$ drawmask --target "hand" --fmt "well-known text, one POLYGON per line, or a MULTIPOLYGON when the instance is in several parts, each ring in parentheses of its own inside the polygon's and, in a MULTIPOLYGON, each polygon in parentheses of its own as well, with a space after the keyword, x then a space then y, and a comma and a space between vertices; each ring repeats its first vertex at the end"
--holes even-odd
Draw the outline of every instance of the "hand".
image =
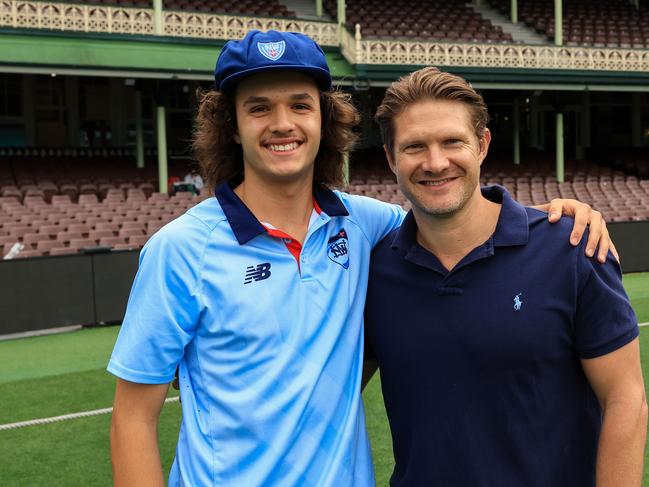
POLYGON ((586 246, 585 254, 589 257, 593 257, 599 243, 599 249, 597 257, 598 261, 604 263, 609 249, 619 262, 619 256, 607 230, 606 223, 601 213, 588 205, 573 199, 553 199, 551 202, 544 205, 535 206, 535 208, 548 212, 548 219, 551 223, 555 223, 560 219, 562 215, 574 216, 574 224, 570 239, 570 243, 575 246, 579 244, 583 236, 586 226, 589 226, 589 237, 586 246))

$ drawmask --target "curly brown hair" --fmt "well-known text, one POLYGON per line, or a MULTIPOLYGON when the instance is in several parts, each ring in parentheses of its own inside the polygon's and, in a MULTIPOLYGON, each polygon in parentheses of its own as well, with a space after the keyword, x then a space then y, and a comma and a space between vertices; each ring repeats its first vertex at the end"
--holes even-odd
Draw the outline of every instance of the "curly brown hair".
MULTIPOLYGON (((193 135, 193 148, 196 159, 199 163, 207 185, 213 188, 219 184, 243 174, 243 155, 241 145, 233 141, 237 128, 236 112, 233 93, 199 89, 197 93, 199 104, 193 135)), ((340 91, 325 91, 320 93, 320 105, 322 121, 322 140, 315 160, 314 183, 326 186, 341 186, 343 182, 343 171, 344 155, 352 150, 358 139, 358 134, 352 130, 360 121, 360 114, 351 101, 351 95, 340 91)))
POLYGON ((393 120, 409 105, 425 99, 457 101, 463 103, 470 109, 473 128, 478 139, 482 139, 489 119, 487 108, 482 96, 475 91, 469 82, 458 76, 440 70, 434 67, 426 67, 411 73, 392 83, 387 90, 374 118, 379 126, 383 142, 386 146, 388 151, 393 154, 394 134, 393 120))

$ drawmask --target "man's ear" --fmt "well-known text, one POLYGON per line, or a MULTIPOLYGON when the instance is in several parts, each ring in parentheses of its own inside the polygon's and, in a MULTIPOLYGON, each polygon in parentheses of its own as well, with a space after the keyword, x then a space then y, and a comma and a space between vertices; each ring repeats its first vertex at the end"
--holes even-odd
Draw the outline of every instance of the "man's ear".
POLYGON ((491 139, 491 134, 489 129, 485 127, 484 132, 482 139, 481 138, 479 142, 480 148, 480 163, 481 165, 487 155, 491 139))
POLYGON ((396 175, 396 165, 394 159, 390 150, 387 146, 388 145, 384 144, 383 147, 389 166, 391 171, 396 175))
POLYGON ((233 136, 233 140, 236 141, 234 142, 240 145, 241 144, 241 140, 239 135, 238 132, 235 132, 233 136))

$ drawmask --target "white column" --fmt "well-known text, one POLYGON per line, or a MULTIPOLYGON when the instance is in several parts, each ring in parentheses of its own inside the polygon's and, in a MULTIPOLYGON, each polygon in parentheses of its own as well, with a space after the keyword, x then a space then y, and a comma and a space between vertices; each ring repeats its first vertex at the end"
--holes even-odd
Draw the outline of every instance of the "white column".
POLYGON ((562 0, 554 0, 554 9, 555 31, 555 45, 559 46, 563 45, 562 19, 562 0))
POLYGON ((156 114, 157 136, 158 164, 159 190, 160 193, 167 193, 168 171, 167 151, 166 130, 166 125, 165 106, 157 106, 156 114))
POLYGON ((564 142, 564 114, 559 112, 560 113, 556 113, 556 177, 558 182, 564 182, 565 178, 564 142))
POLYGON ((514 97, 512 110, 513 132, 513 158, 515 166, 520 164, 520 118, 519 99, 514 97))
POLYGON ((153 0, 154 18, 154 35, 163 35, 164 33, 163 25, 162 8, 162 0, 153 0))

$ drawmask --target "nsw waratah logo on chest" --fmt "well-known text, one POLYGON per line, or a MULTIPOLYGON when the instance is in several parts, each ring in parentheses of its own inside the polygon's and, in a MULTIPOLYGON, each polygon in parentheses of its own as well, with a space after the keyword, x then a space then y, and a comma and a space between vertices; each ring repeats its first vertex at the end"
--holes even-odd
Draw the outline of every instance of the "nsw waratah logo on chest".
POLYGON ((327 246, 327 254, 329 259, 347 269, 349 266, 348 243, 347 235, 345 230, 341 229, 337 234, 329 239, 327 246))
POLYGON ((261 54, 265 57, 273 61, 279 60, 283 55, 285 51, 285 41, 281 41, 277 42, 257 43, 258 48, 261 54))

